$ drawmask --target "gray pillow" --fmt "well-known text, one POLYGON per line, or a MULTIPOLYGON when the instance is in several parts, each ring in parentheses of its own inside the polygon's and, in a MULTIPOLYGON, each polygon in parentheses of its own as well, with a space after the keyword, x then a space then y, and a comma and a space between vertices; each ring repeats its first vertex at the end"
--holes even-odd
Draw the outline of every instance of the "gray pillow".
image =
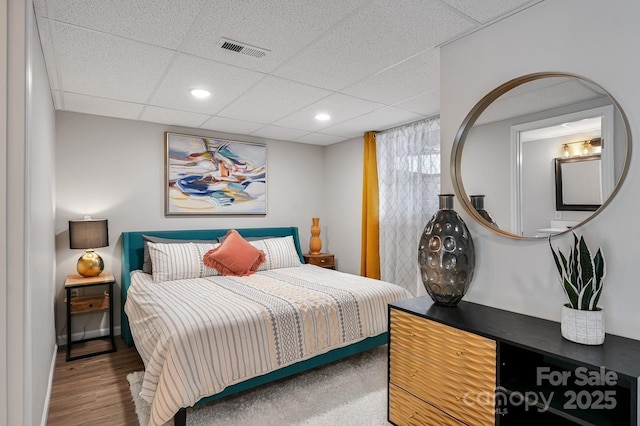
POLYGON ((155 243, 174 244, 193 242, 194 243, 216 243, 219 241, 213 240, 194 240, 174 239, 164 238, 152 236, 142 235, 144 245, 143 248, 143 267, 142 269, 144 273, 152 274, 152 264, 149 252, 148 243, 149 242, 155 243))

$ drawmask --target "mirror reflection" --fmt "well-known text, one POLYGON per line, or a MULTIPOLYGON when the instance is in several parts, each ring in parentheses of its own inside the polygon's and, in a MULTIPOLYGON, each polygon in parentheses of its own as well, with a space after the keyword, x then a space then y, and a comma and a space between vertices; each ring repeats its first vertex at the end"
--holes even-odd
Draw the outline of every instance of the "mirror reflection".
POLYGON ((456 192, 463 208, 479 222, 501 234, 513 237, 542 237, 565 232, 588 221, 604 207, 615 193, 625 174, 629 163, 629 133, 626 118, 613 98, 595 83, 577 76, 557 73, 538 73, 516 79, 501 86, 482 99, 465 119, 454 144, 452 173, 456 192), (482 212, 477 207, 476 194, 482 194, 482 212))
POLYGON ((602 205, 603 199, 603 182, 601 158, 601 154, 596 154, 570 158, 555 158, 555 182, 556 210, 561 211, 594 211, 602 205))

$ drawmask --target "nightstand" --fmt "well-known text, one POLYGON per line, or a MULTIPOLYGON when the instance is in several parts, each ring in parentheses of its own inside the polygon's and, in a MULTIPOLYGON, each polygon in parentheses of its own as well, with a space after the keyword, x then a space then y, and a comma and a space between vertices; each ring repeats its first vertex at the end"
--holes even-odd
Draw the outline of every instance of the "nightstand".
POLYGON ((83 277, 79 275, 68 275, 65 281, 66 299, 67 331, 67 338, 66 361, 74 360, 107 353, 115 352, 116 348, 114 335, 113 312, 113 287, 115 280, 113 274, 109 272, 104 272, 96 277, 83 277), (72 341, 72 318, 78 315, 100 312, 106 312, 109 314, 109 335, 72 341), (98 339, 109 339, 111 343, 111 349, 79 355, 75 357, 71 356, 71 350, 72 344, 85 342, 98 339), (71 296, 73 289, 86 288, 95 286, 105 286, 108 288, 107 293, 87 296, 71 296))
POLYGON ((317 254, 303 254, 303 256, 305 263, 314 265, 330 269, 335 269, 335 260, 333 254, 325 253, 321 253, 317 254))

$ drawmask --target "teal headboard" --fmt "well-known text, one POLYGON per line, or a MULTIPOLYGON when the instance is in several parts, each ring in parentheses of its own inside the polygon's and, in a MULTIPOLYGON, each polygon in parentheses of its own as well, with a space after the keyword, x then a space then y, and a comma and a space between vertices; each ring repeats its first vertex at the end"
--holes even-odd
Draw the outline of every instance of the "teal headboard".
MULTIPOLYGON (((229 229, 204 229, 202 230, 173 230, 122 232, 122 239, 121 300, 121 329, 122 337, 129 346, 133 344, 127 316, 124 311, 130 280, 130 271, 142 269, 144 248, 142 235, 174 239, 193 240, 213 240, 225 235, 229 229)), ((274 227, 270 228, 235 228, 243 237, 281 237, 292 236, 301 261, 304 262, 297 227, 274 227)))

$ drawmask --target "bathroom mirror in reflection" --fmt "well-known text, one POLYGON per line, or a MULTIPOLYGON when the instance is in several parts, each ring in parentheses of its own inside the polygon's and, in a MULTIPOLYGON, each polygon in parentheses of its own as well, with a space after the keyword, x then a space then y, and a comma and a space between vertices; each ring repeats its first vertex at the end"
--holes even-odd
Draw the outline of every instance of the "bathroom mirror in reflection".
POLYGON ((502 85, 485 96, 468 114, 457 134, 452 153, 452 177, 457 197, 463 208, 481 224, 503 235, 515 238, 539 238, 562 233, 581 225, 597 215, 613 198, 626 174, 630 160, 630 133, 626 117, 615 99, 597 84, 579 76, 562 73, 536 73, 517 78, 502 85), (478 212, 470 196, 482 193, 484 212, 478 212), (491 224, 486 213, 495 220, 491 224))

